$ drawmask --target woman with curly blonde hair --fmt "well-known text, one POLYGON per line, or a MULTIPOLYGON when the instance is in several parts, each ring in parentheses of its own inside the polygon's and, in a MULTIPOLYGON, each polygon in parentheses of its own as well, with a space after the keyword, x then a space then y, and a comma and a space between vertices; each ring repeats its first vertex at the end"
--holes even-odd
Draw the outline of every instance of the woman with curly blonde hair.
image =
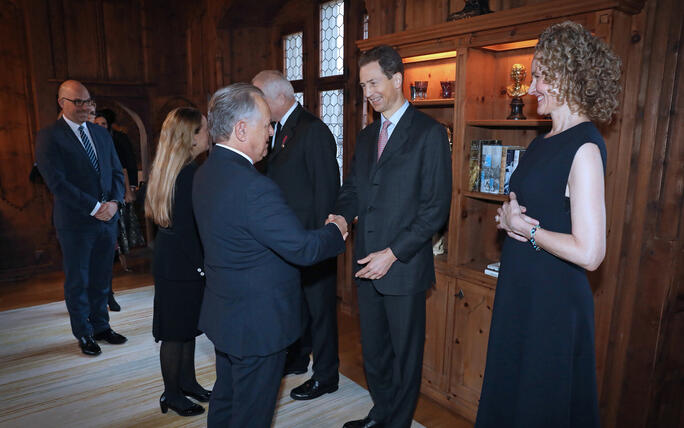
POLYGON ((616 109, 620 90, 620 60, 607 45, 575 22, 563 22, 547 28, 539 38, 532 63, 532 81, 529 92, 538 99, 537 113, 552 118, 551 132, 533 139, 511 179, 509 201, 503 204, 495 218, 498 228, 506 231, 508 237, 504 242, 489 339, 487 363, 476 424, 476 428, 497 427, 599 427, 595 361, 593 296, 585 271, 597 269, 604 257, 606 244, 606 216, 604 196, 604 177, 606 161, 606 144, 592 121, 608 121, 616 109))
POLYGON ((165 119, 150 176, 145 203, 146 216, 152 219, 159 227, 156 237, 153 270, 155 286, 153 321, 153 334, 156 341, 162 341, 160 349, 160 360, 165 389, 159 401, 163 414, 170 408, 182 416, 190 416, 204 413, 203 407, 187 399, 186 395, 207 403, 211 394, 196 381, 194 360, 196 336, 203 333, 197 329, 200 307, 204 292, 203 253, 193 213, 191 193, 194 175, 197 168, 194 159, 209 148, 209 139, 206 119, 197 109, 185 107, 172 110, 165 119))

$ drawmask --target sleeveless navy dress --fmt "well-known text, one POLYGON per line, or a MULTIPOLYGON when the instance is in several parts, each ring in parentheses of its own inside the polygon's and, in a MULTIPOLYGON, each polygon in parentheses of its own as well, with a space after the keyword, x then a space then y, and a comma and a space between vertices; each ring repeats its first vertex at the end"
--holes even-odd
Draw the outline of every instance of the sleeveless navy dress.
MULTIPOLYGON (((544 251, 536 252, 529 242, 521 242, 507 236, 503 246, 489 339, 486 368, 476 424, 476 428, 522 427, 527 428, 599 427, 597 395, 594 338, 594 313, 592 292, 584 269, 544 251)), ((577 150, 588 141, 600 148, 605 173, 606 157, 605 142, 592 122, 584 122, 549 138, 537 137, 531 143, 511 178, 511 191, 516 193, 519 203, 527 208, 528 215, 539 220, 541 227, 555 232, 571 233, 570 201, 565 192, 571 166, 577 150)))

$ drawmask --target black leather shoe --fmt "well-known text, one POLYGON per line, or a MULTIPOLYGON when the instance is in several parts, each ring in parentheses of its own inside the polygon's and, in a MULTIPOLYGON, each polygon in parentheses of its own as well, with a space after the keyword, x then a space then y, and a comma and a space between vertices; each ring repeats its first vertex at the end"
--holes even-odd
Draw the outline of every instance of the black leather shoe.
POLYGON ((193 398, 201 402, 209 402, 210 400, 211 395, 211 391, 206 391, 202 393, 193 392, 189 391, 181 390, 181 392, 185 395, 193 398))
POLYGON ((361 420, 350 421, 344 424, 342 428, 383 428, 384 425, 380 422, 374 420, 369 417, 367 417, 361 420))
POLYGON ((296 374, 296 375, 305 373, 308 371, 309 359, 308 355, 304 357, 300 357, 290 360, 289 358, 287 361, 284 369, 283 376, 286 376, 290 374, 296 374))
POLYGON ((115 299, 114 297, 114 293, 110 292, 108 299, 108 306, 110 311, 114 311, 117 312, 121 310, 121 307, 115 299))
POLYGON ((165 396, 163 393, 160 398, 160 406, 162 413, 166 414, 169 408, 175 411, 178 415, 183 416, 193 416, 198 415, 204 413, 205 409, 201 406, 193 402, 189 407, 185 408, 180 408, 173 405, 167 401, 165 396))
POLYGON ((309 400, 314 399, 324 394, 334 392, 338 390, 338 383, 323 384, 318 381, 313 379, 309 379, 300 386, 293 389, 290 394, 291 398, 295 400, 309 400))
POLYGON ((92 336, 83 336, 79 338, 79 346, 84 354, 94 356, 101 354, 101 349, 95 341, 92 336))
POLYGON ((115 332, 111 328, 99 333, 98 333, 93 336, 94 339, 99 341, 103 340, 111 344, 124 344, 128 339, 124 336, 115 332))

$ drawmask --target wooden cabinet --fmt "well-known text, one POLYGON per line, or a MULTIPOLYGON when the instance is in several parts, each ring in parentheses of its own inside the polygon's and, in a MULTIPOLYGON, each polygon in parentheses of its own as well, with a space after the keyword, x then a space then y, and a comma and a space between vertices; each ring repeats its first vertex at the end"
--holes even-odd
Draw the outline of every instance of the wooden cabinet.
MULTIPOLYGON (((417 81, 428 81, 426 98, 411 101, 417 108, 451 128, 453 184, 451 211, 445 232, 447 252, 436 257, 437 282, 427 298, 427 321, 422 391, 468 418, 475 419, 484 374, 488 339, 497 279, 484 275, 486 265, 499 259, 505 235, 496 229, 494 219, 497 209, 508 196, 480 192, 469 187, 469 165, 470 145, 472 140, 501 140, 503 145, 526 147, 536 137, 550 128, 550 120, 536 114, 536 97, 523 96, 525 120, 508 120, 511 99, 506 92, 513 64, 523 64, 527 70, 526 84, 530 83, 531 64, 537 37, 549 25, 569 19, 578 22, 610 43, 612 34, 617 31, 622 37, 618 43, 624 45, 627 36, 621 25, 625 23, 624 1, 578 1, 571 5, 561 1, 552 1, 416 30, 411 30, 356 42, 362 52, 380 44, 390 44, 398 50, 405 62, 404 93, 411 100, 410 85, 417 81), (440 81, 455 80, 454 95, 442 97, 440 81)), ((615 127, 604 133, 608 147, 619 147, 620 131, 615 127)), ((602 336, 597 327, 597 338, 602 336)))
POLYGON ((447 373, 448 361, 446 352, 448 339, 447 334, 448 326, 447 317, 450 305, 450 292, 453 288, 454 279, 448 276, 438 272, 435 286, 427 292, 426 314, 430 314, 426 318, 426 327, 425 350, 423 364, 423 380, 429 385, 440 390, 444 389, 448 383, 447 373))
POLYGON ((452 350, 450 359, 449 396, 460 407, 461 413, 472 419, 475 417, 484 375, 487 347, 494 297, 494 290, 460 279, 455 281, 451 307, 453 311, 453 316, 451 321, 453 334, 451 341, 452 350))

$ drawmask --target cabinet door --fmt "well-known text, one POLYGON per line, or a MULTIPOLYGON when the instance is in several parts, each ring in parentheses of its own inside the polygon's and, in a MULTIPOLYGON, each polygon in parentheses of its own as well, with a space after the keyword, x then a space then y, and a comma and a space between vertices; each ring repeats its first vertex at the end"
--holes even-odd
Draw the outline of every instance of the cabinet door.
POLYGON ((442 273, 436 272, 436 283, 434 287, 428 290, 426 306, 426 334, 424 350, 423 373, 423 377, 424 381, 440 389, 446 389, 448 383, 447 378, 446 353, 447 335, 447 322, 448 294, 450 285, 455 281, 442 273))
POLYGON ((484 376, 487 348, 494 296, 494 290, 459 279, 455 282, 454 295, 454 304, 453 331, 450 384, 449 392, 460 402, 471 410, 473 418, 476 411, 484 376))

